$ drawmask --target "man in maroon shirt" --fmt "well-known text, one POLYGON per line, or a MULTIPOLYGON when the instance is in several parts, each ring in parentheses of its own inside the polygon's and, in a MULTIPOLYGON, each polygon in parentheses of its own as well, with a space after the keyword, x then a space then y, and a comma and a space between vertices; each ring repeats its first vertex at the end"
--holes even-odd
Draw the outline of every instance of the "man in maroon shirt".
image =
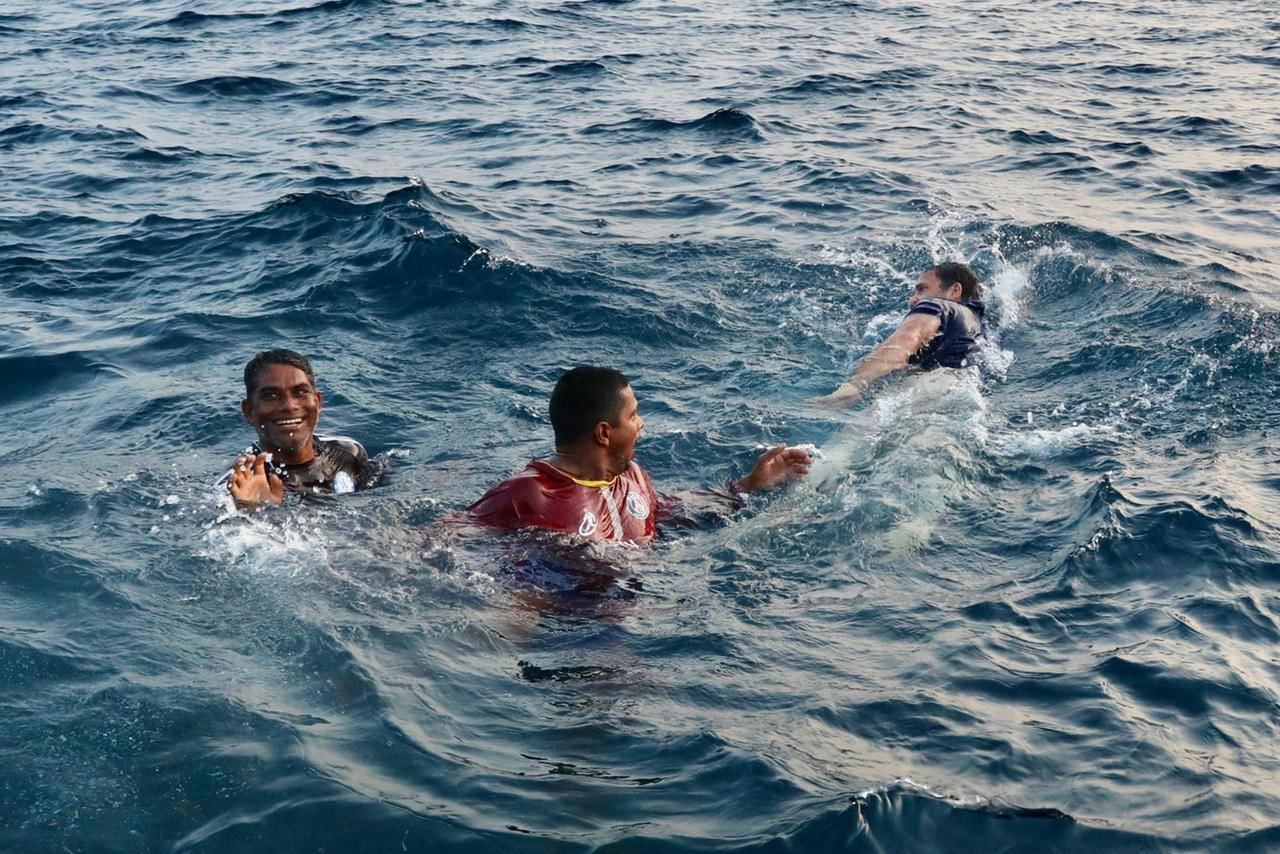
MULTIPOLYGON (((521 473, 496 485, 467 510, 480 523, 497 528, 542 528, 595 540, 610 540, 630 547, 646 544, 657 534, 656 522, 664 504, 644 470, 633 460, 634 448, 644 426, 633 390, 624 374, 610 368, 579 366, 567 372, 559 379, 550 399, 550 416, 555 436, 555 454, 548 459, 532 461, 521 473)), ((806 450, 778 446, 762 455, 748 475, 730 485, 732 492, 745 493, 768 489, 806 475, 812 461, 806 450)))

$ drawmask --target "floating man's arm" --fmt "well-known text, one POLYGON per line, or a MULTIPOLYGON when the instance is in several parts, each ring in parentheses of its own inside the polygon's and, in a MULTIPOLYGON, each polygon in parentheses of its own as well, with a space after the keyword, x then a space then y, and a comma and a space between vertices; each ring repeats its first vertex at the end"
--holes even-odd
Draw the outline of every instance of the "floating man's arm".
POLYGON ((921 313, 911 313, 892 334, 861 361, 853 378, 840 386, 829 395, 812 399, 813 403, 839 408, 850 406, 859 400, 873 382, 907 366, 910 358, 939 333, 941 324, 938 316, 921 313))

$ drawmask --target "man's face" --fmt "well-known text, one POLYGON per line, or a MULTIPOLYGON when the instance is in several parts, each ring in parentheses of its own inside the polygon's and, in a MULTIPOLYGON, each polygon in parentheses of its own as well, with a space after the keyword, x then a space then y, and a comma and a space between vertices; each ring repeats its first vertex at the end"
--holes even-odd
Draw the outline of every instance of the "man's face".
POLYGON ((322 397, 302 370, 291 365, 269 364, 258 374, 256 388, 250 397, 241 403, 243 417, 257 432, 260 444, 265 451, 296 451, 305 447, 312 437, 322 407, 322 397))
POLYGON ((962 291, 960 283, 953 283, 950 287, 945 288, 936 273, 931 270, 922 273, 909 300, 909 306, 913 307, 921 301, 929 299, 945 299, 958 302, 962 291))
POLYGON ((635 446, 644 426, 644 421, 638 413, 638 402, 631 387, 627 386, 620 392, 621 404, 618 414, 611 426, 609 449, 612 457, 618 462, 619 470, 625 469, 633 459, 635 446))

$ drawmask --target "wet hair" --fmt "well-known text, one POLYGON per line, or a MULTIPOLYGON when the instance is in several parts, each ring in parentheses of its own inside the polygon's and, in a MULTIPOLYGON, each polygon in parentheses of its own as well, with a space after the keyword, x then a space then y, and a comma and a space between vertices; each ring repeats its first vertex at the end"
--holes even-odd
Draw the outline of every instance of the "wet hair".
POLYGON ((927 272, 932 272, 937 276, 945 290, 958 283, 962 286, 961 300, 973 300, 982 297, 982 289, 975 274, 966 264, 958 262, 944 262, 931 267, 927 272))
POLYGON ((578 366, 564 373, 557 382, 550 399, 550 417, 557 447, 569 446, 592 432, 597 424, 602 421, 613 423, 622 405, 621 392, 630 385, 628 378, 620 372, 610 368, 590 366, 578 366))
POLYGON ((246 389, 246 397, 251 398, 256 390, 258 377, 261 372, 269 365, 287 365, 300 369, 305 375, 314 387, 315 383, 314 372, 308 359, 300 354, 286 349, 274 349, 261 352, 254 356, 246 366, 244 370, 244 381, 246 389))

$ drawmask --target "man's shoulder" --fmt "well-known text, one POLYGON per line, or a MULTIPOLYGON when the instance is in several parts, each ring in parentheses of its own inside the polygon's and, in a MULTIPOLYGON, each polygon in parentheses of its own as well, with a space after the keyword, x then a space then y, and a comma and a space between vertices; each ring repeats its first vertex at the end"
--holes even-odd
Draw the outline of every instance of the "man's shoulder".
POLYGON ((547 526, 554 507, 558 504, 555 494, 560 485, 551 473, 538 466, 535 461, 530 463, 520 472, 499 482, 488 489, 484 495, 466 509, 477 522, 498 527, 508 527, 547 526))
POLYGON ((908 315, 919 314, 937 317, 942 317, 952 312, 959 303, 940 298, 924 299, 909 308, 908 315))
POLYGON ((316 435, 313 440, 320 451, 342 453, 350 456, 357 460, 364 460, 368 458, 367 451, 361 443, 353 438, 346 436, 326 436, 316 435))
POLYGON ((624 475, 633 481, 638 483, 648 490, 653 491, 654 489, 652 481, 647 472, 642 468, 638 462, 632 459, 624 475))
POLYGON ((498 497, 512 501, 541 495, 553 484, 549 483, 547 475, 536 465, 536 461, 528 463, 525 468, 513 475, 500 481, 489 488, 484 495, 476 504, 477 505, 498 497))

